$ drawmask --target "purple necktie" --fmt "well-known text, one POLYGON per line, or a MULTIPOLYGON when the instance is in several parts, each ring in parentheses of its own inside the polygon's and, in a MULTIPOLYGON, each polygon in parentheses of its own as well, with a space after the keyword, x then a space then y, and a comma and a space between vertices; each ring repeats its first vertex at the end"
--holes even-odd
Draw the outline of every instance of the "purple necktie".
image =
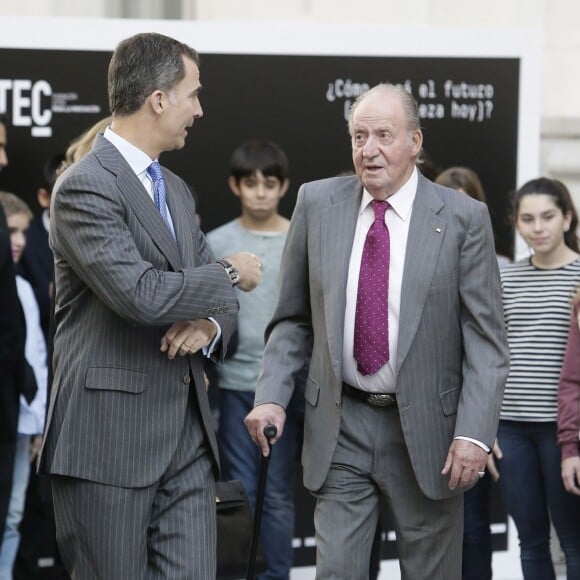
POLYGON ((354 357, 357 362, 359 372, 364 375, 371 375, 377 372, 389 359, 388 324, 388 294, 390 247, 389 232, 385 222, 385 213, 389 206, 388 202, 375 200, 371 202, 375 215, 375 219, 367 234, 363 250, 359 277, 354 334, 354 357))

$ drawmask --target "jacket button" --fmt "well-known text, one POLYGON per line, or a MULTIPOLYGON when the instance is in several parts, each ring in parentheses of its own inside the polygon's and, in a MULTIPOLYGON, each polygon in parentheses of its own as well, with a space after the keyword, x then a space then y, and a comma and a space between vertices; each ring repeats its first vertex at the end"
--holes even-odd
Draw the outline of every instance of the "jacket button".
POLYGON ((190 375, 188 374, 184 376, 183 381, 185 384, 189 384, 191 380, 190 375))

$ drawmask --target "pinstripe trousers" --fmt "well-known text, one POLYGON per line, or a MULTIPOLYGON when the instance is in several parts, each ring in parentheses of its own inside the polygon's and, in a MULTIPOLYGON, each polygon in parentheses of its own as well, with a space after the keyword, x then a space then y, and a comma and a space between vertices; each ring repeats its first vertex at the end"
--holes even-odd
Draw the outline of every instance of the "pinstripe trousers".
POLYGON ((343 400, 342 420, 337 446, 327 479, 321 489, 312 494, 317 498, 315 521, 317 550, 316 580, 368 580, 371 549, 378 519, 380 495, 384 496, 392 516, 396 534, 402 580, 460 580, 463 525, 463 494, 443 500, 431 500, 424 495, 417 483, 404 439, 398 409, 373 407, 360 400, 345 396, 343 400))
POLYGON ((57 531, 57 539, 63 560, 73 580, 155 580, 159 579, 192 580, 216 580, 216 550, 215 487, 211 458, 194 397, 190 397, 182 437, 170 464, 159 482, 146 488, 123 488, 70 477, 51 475, 57 531))

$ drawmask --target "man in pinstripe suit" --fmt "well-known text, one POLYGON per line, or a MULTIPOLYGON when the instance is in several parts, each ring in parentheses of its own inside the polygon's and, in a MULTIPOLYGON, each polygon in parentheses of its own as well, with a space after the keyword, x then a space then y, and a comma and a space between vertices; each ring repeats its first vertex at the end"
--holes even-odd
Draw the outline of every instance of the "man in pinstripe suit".
POLYGON ((305 484, 316 496, 317 579, 363 580, 368 578, 370 552, 378 517, 380 496, 385 498, 393 516, 402 576, 406 580, 459 580, 461 576, 462 520, 462 491, 474 484, 483 473, 488 452, 494 442, 508 361, 497 264, 487 206, 425 179, 415 168, 422 144, 417 107, 411 95, 394 85, 379 85, 357 99, 352 108, 349 124, 356 177, 338 177, 301 186, 282 261, 279 303, 270 326, 253 410, 245 420, 250 433, 266 454, 268 447, 262 432, 264 424, 274 423, 281 434, 296 375, 311 352, 306 398, 303 462, 305 484), (361 335, 370 340, 357 351, 358 325, 360 294, 380 303, 361 335), (376 239, 390 235, 390 262, 384 259, 389 243, 366 263, 367 233, 372 230, 376 239), (389 321, 383 338, 369 326, 382 316, 389 321), (369 366, 364 355, 368 350, 379 353, 369 366), (379 270, 387 270, 387 285, 380 286, 379 270), (370 293, 366 287, 367 278, 376 280, 370 293))
POLYGON ((243 253, 229 257, 230 263, 212 263, 196 218, 194 201, 185 183, 169 171, 157 169, 164 179, 150 172, 161 152, 183 148, 188 129, 201 115, 198 57, 192 48, 160 34, 139 34, 118 44, 109 67, 109 99, 114 121, 96 140, 92 152, 69 168, 56 184, 51 208, 51 244, 55 254, 56 332, 54 343, 54 379, 41 466, 51 474, 59 547, 71 577, 84 580, 215 579, 215 478, 217 454, 202 366, 204 355, 222 356, 235 326, 237 307, 233 284, 248 292, 259 282, 260 263, 254 255, 243 253))

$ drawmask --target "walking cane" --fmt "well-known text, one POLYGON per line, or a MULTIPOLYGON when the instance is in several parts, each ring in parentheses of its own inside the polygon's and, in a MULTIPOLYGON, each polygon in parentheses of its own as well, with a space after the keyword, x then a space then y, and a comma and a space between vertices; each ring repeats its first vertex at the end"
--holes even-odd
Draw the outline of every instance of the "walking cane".
POLYGON ((255 580, 254 573, 258 546, 261 521, 265 492, 265 488, 267 476, 267 472, 272 449, 271 439, 277 435, 277 427, 271 424, 264 427, 264 434, 267 439, 269 444, 270 452, 268 456, 261 455, 260 470, 256 500, 254 513, 253 530, 246 580, 255 580))

